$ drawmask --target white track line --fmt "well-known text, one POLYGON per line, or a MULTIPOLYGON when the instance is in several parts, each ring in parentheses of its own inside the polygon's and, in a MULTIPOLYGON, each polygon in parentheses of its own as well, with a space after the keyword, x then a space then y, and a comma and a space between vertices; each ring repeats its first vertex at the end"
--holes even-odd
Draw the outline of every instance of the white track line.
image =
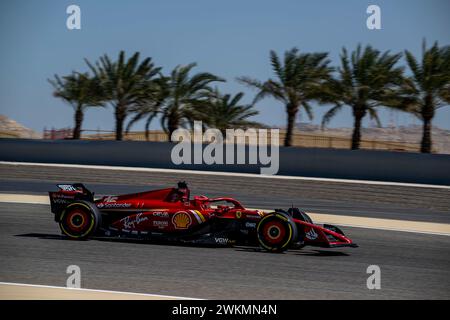
POLYGON ((85 169, 106 170, 144 172, 175 173, 183 174, 204 175, 235 177, 261 178, 272 179, 294 180, 309 181, 332 182, 373 185, 392 186, 427 188, 446 189, 450 190, 450 186, 442 185, 407 183, 393 182, 375 181, 365 180, 343 179, 322 178, 278 175, 265 175, 246 173, 225 172, 172 169, 150 168, 136 167, 114 166, 91 165, 69 164, 40 163, 24 162, 10 162, 0 161, 0 165, 33 166, 64 168, 74 168, 85 169))
POLYGON ((33 204, 37 204, 50 205, 50 203, 49 196, 38 195, 16 194, 0 194, 0 203, 14 203, 33 204))
MULTIPOLYGON (((72 288, 53 286, 16 283, 0 282, 0 286, 7 286, 24 287, 46 289, 63 290, 68 292, 72 292, 84 294, 90 294, 94 293, 95 295, 94 299, 98 300, 105 299, 110 299, 112 294, 116 300, 116 298, 122 299, 126 298, 131 299, 140 299, 144 298, 148 299, 177 300, 202 300, 197 298, 174 296, 153 294, 149 294, 129 292, 114 291, 93 289, 77 288, 72 288)), ((3 299, 8 299, 8 293, 0 292, 3 299)), ((45 296, 41 297, 35 299, 45 299, 45 296)))
MULTIPOLYGON (((352 227, 373 229, 393 231, 397 231, 417 233, 450 236, 450 224, 404 220, 388 219, 365 217, 355 216, 337 215, 307 212, 316 223, 326 223, 352 227)), ((0 203, 11 203, 38 204, 49 205, 49 197, 41 195, 11 194, 0 194, 0 203)), ((254 210, 271 211, 266 209, 260 209, 250 208, 254 210)))
POLYGON ((406 232, 413 233, 446 236, 450 236, 450 224, 429 222, 415 221, 404 220, 386 219, 364 217, 348 216, 332 215, 326 214, 310 213, 311 218, 315 223, 330 224, 335 224, 339 226, 358 228, 392 231, 406 232))

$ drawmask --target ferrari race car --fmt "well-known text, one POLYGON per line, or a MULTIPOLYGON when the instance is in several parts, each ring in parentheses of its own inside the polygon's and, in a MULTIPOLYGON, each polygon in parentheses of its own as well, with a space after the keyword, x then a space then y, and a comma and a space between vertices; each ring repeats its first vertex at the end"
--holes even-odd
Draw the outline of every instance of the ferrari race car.
POLYGON ((51 208, 63 234, 71 239, 81 239, 107 237, 126 239, 140 239, 154 241, 164 241, 219 246, 240 245, 259 246, 270 252, 282 252, 288 249, 298 249, 306 245, 326 248, 343 247, 358 247, 337 227, 326 224, 322 226, 314 224, 308 215, 297 208, 291 208, 287 210, 277 209, 271 212, 247 209, 235 199, 226 197, 214 198, 199 196, 190 197, 190 190, 185 182, 179 182, 177 187, 116 196, 105 196, 98 199, 82 184, 59 184, 57 192, 49 192, 51 208))

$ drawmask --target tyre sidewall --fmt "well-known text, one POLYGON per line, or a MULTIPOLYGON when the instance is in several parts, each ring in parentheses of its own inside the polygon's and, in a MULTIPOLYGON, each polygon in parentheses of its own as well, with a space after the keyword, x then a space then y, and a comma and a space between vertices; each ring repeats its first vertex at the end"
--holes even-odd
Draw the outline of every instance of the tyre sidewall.
POLYGON ((65 235, 72 239, 85 239, 92 235, 96 232, 98 228, 101 223, 101 216, 96 207, 91 203, 84 201, 78 201, 68 205, 62 212, 59 224, 62 232, 65 235), (75 227, 71 227, 69 221, 70 215, 74 213, 74 211, 80 212, 78 213, 84 217, 81 219, 89 219, 85 222, 86 226, 79 230, 75 230, 75 227))
POLYGON ((260 221, 257 228, 257 235, 259 244, 266 250, 272 252, 282 252, 288 249, 290 245, 296 240, 297 236, 297 232, 296 225, 288 215, 281 213, 277 212, 275 213, 271 213, 263 217, 260 221), (264 230, 270 224, 276 225, 279 229, 281 225, 283 228, 284 235, 280 241, 271 244, 267 234, 264 233, 268 230, 264 230))

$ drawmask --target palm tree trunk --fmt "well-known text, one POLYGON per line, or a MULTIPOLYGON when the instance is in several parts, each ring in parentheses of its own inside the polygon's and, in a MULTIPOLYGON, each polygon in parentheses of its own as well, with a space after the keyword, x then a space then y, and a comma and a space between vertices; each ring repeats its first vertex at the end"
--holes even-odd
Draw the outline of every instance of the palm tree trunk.
POLYGON ((126 115, 125 109, 123 106, 119 105, 117 105, 115 110, 116 130, 116 140, 121 141, 119 140, 123 140, 123 128, 126 115))
POLYGON ((151 122, 153 118, 153 116, 149 116, 146 122, 145 129, 145 135, 146 141, 149 141, 149 130, 151 122))
POLYGON ((171 140, 171 139, 173 132, 179 127, 174 126, 170 126, 169 124, 168 131, 168 138, 170 142, 171 140))
POLYGON ((433 104, 433 100, 432 95, 429 94, 425 96, 424 105, 421 115, 423 120, 423 132, 421 144, 421 153, 431 153, 432 145, 431 128, 432 130, 432 120, 434 116, 435 112, 435 108, 433 104))
POLYGON ((178 117, 170 115, 168 118, 168 129, 169 141, 171 141, 171 138, 173 133, 179 126, 179 122, 178 117))
POLYGON ((425 118, 424 117, 423 124, 423 132, 421 144, 421 152, 424 153, 431 153, 432 146, 431 131, 432 126, 431 119, 425 118))
POLYGON ((81 135, 81 129, 84 116, 83 111, 81 106, 77 106, 77 108, 75 114, 75 125, 73 131, 73 136, 72 138, 77 140, 80 139, 81 135))
POLYGON ((295 124, 296 115, 297 111, 295 110, 289 110, 291 109, 288 105, 287 107, 288 121, 287 126, 286 137, 285 135, 284 146, 288 147, 291 146, 292 146, 292 137, 295 124))
POLYGON ((360 115, 355 115, 354 118, 354 125, 352 137, 352 142, 351 149, 354 150, 360 149, 361 132, 361 128, 362 118, 360 115))

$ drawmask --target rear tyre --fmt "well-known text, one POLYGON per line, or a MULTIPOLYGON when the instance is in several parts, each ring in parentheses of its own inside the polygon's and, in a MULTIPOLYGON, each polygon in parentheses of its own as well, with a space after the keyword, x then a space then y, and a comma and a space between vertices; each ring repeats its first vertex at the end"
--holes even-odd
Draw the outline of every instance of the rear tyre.
POLYGON ((101 224, 101 215, 94 204, 84 201, 77 201, 68 205, 61 214, 59 222, 59 225, 63 234, 67 236, 71 239, 76 239, 81 240, 93 235, 101 224))
POLYGON ((289 215, 278 212, 274 212, 263 217, 260 221, 257 227, 257 231, 258 241, 262 248, 270 252, 282 252, 288 249, 291 244, 297 239, 297 229, 295 224, 289 215))

